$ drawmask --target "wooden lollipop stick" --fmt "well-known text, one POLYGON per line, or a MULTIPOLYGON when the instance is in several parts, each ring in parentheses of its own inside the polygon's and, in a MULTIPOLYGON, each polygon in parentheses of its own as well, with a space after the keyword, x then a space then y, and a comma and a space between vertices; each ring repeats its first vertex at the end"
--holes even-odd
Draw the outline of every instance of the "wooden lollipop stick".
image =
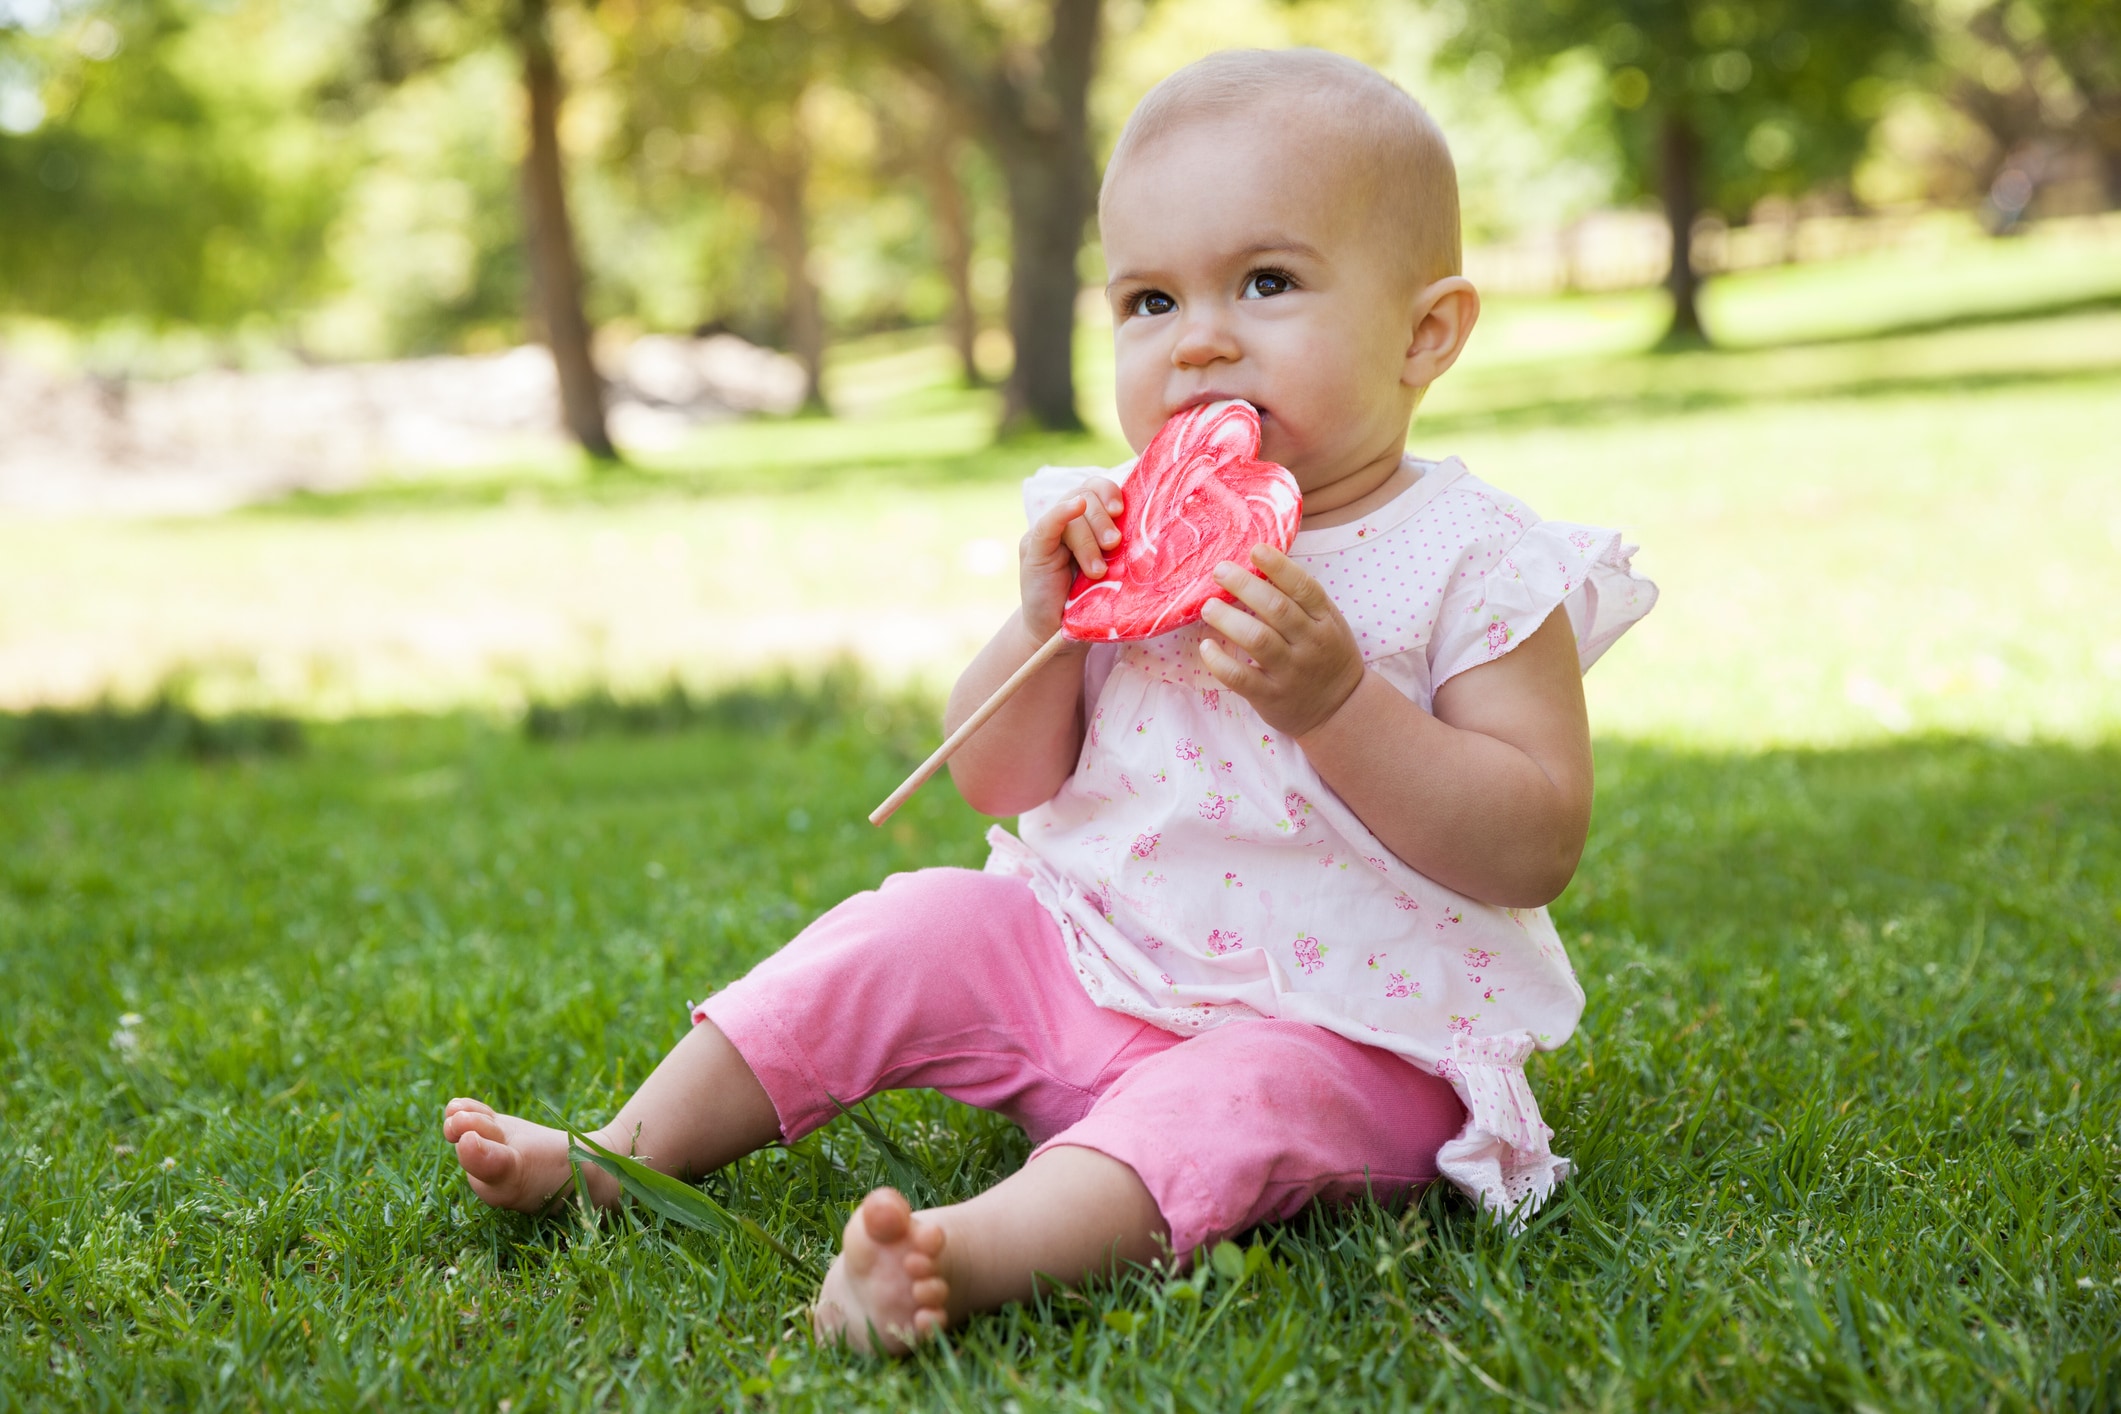
POLYGON ((881 804, 868 817, 871 825, 881 825, 914 793, 986 722, 1014 695, 1031 676, 1067 643, 1065 630, 1059 630, 1050 638, 973 713, 881 804))

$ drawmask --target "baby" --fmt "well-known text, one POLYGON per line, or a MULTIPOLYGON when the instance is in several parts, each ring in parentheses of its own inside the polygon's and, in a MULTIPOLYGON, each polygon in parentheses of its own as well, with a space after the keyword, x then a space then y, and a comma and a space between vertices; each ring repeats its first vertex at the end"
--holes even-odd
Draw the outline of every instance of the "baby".
MULTIPOLYGON (((989 815, 1021 814, 1018 836, 995 829, 986 871, 924 869, 847 900, 693 1014, 697 1023, 596 1138, 669 1172, 700 1176, 768 1143, 795 1140, 877 1090, 925 1086, 1016 1120, 1037 1146, 1023 1169, 968 1202, 917 1213, 892 1189, 870 1193, 850 1220, 813 1312, 820 1336, 898 1352, 971 1314, 1135 1263, 1174 1259, 1317 1199, 1394 1198, 1442 1175, 1500 1215, 1521 1217, 1565 1175, 1523 1073, 1528 1053, 1568 1039, 1584 1000, 1544 906, 1569 882, 1587 835, 1593 777, 1580 672, 1655 601, 1615 533, 1546 521, 1450 461, 1421 462, 1403 450, 1417 401, 1463 350, 1480 305, 1460 270, 1455 172, 1440 133, 1417 103, 1369 68, 1322 52, 1224 52, 1172 75, 1143 101, 1119 138, 1100 195, 1122 427, 1138 451, 1175 412, 1236 397, 1259 409, 1264 457, 1289 467, 1303 488, 1303 523, 1287 555, 1265 546, 1215 572, 1234 603, 1211 602, 1201 624, 1138 643, 1070 647, 1042 669, 951 763, 962 796, 989 815)), ((1049 468, 1027 482, 1020 607, 959 679, 946 716, 958 723, 1056 631, 1074 570, 1101 577, 1126 495, 1125 467, 1109 476, 1049 468)), ((459 1098, 443 1127, 476 1194, 500 1207, 540 1211, 571 1181, 564 1134, 459 1098)), ((614 1184, 593 1171, 591 1198, 615 1202, 614 1184)))

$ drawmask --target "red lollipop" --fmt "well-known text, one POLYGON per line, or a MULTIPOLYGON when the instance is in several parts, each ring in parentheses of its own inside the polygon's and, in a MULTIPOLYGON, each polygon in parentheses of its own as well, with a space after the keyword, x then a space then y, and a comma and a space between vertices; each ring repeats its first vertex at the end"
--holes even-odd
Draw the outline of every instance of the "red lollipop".
POLYGON ((1151 637, 1196 622, 1209 599, 1231 599, 1212 578, 1215 565, 1227 560, 1249 567, 1249 548, 1263 542, 1287 551, 1302 514, 1300 491, 1294 476, 1282 466, 1257 459, 1261 428, 1256 408, 1234 399, 1187 410, 1170 419, 1151 442, 1126 482, 1118 555, 1107 558, 1107 576, 1097 581, 1078 574, 1065 607, 1062 627, 869 816, 872 824, 881 824, 1033 675, 1067 641, 1118 641, 1151 637))
POLYGON ((1262 542, 1286 552, 1301 520, 1301 496, 1295 477, 1281 465, 1257 459, 1261 433, 1258 413, 1249 403, 1231 400, 1190 409, 1171 418, 1153 439, 1126 483, 1125 508, 1118 520, 1122 546, 1100 581, 1077 574, 1064 614, 1063 632, 1076 641, 1131 640, 1152 637, 1195 622, 1207 600, 1232 598, 1212 578, 1213 567, 1225 560, 1249 567, 1249 549, 1262 542))

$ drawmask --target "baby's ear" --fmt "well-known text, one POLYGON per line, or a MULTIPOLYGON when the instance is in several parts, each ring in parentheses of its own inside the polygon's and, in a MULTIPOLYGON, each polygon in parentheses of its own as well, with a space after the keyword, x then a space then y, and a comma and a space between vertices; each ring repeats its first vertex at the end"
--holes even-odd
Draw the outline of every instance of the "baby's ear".
POLYGON ((1453 367, 1469 339, 1480 312, 1479 296, 1473 285, 1462 276, 1453 275, 1433 282, 1417 292, 1411 311, 1411 330, 1401 381, 1411 388, 1424 389, 1453 367))

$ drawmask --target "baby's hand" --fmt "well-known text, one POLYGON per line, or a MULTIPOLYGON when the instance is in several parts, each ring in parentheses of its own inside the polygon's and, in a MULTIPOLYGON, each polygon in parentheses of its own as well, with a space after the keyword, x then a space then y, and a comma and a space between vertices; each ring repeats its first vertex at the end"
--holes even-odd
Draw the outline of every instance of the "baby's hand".
POLYGON ((1363 680, 1364 660, 1347 623, 1318 582, 1284 553, 1264 544, 1253 547, 1250 559, 1269 579, 1262 580, 1229 561, 1216 566, 1215 578, 1243 607, 1211 599, 1201 616, 1215 634, 1203 638, 1200 651, 1204 666, 1221 684, 1241 694, 1268 723, 1292 738, 1301 738, 1332 717, 1363 680))
POLYGON ((1077 568, 1093 580, 1106 574, 1105 554, 1116 550, 1121 539, 1114 519, 1125 506, 1119 486, 1105 477, 1089 477, 1078 491, 1060 499, 1034 522, 1020 543, 1020 582, 1023 623, 1039 641, 1049 638, 1060 629, 1062 614, 1077 568))

